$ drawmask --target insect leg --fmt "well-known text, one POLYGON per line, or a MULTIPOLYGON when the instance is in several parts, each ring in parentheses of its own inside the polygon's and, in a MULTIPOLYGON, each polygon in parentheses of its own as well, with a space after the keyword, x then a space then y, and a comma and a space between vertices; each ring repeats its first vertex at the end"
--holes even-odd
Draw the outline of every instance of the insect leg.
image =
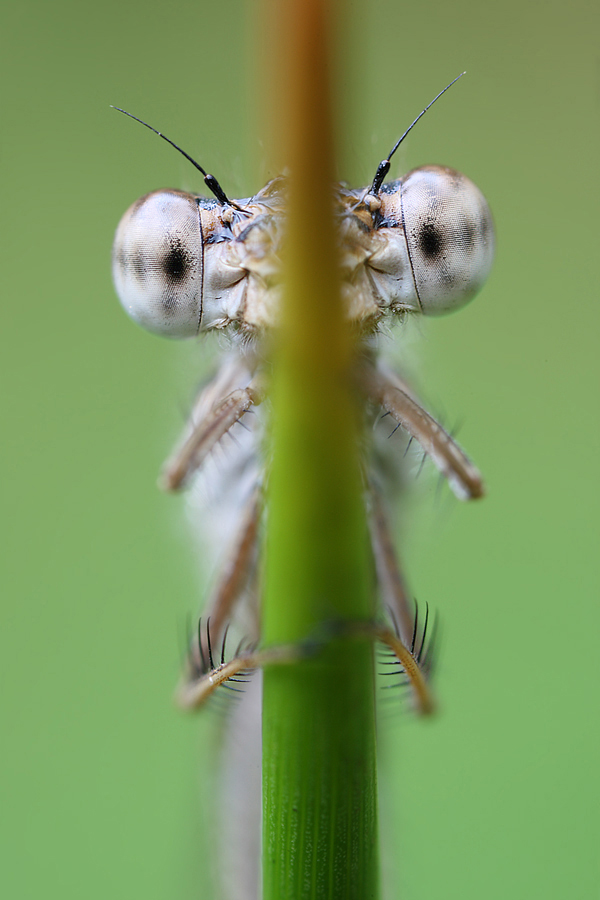
POLYGON ((222 393, 212 402, 216 388, 223 380, 220 373, 201 394, 187 428, 184 440, 164 466, 161 476, 161 485, 164 489, 172 491, 178 490, 185 486, 193 474, 202 464, 213 448, 242 416, 255 405, 260 404, 264 396, 264 387, 263 378, 259 375, 254 377, 248 386, 222 393))
POLYGON ((260 497, 260 490, 256 487, 243 512, 241 525, 236 534, 215 588, 208 604, 207 615, 210 616, 211 628, 215 641, 219 640, 225 625, 231 618, 233 609, 247 585, 251 582, 256 566, 258 535, 261 508, 260 497))
POLYGON ((414 627, 415 614, 409 599, 406 585, 392 538, 388 520, 381 495, 378 489, 371 483, 369 493, 369 526, 373 553, 375 562, 377 579, 385 606, 391 610, 392 617, 402 640, 406 646, 410 646, 414 627))
POLYGON ((184 680, 178 688, 176 694, 176 701, 179 706, 185 709, 196 709, 203 705, 213 692, 219 687, 237 675, 250 672, 258 668, 276 665, 288 665, 299 662, 315 652, 316 643, 312 642, 306 645, 300 643, 293 645, 284 645, 258 650, 252 649, 243 651, 229 661, 215 666, 204 674, 193 680, 184 680))
POLYGON ((414 438, 431 458, 437 468, 446 478, 452 490, 459 499, 463 500, 480 498, 485 494, 481 474, 452 437, 422 406, 408 387, 396 374, 386 369, 375 368, 372 364, 366 364, 360 367, 359 382, 369 398, 380 406, 414 438))
MULTIPOLYGON (((197 632, 189 642, 186 676, 188 682, 195 682, 200 675, 204 675, 215 667, 210 660, 210 642, 217 648, 221 643, 221 664, 225 661, 225 639, 234 608, 255 577, 258 540, 258 529, 260 518, 260 491, 256 487, 242 512, 241 523, 235 535, 204 614, 206 625, 204 631, 200 622, 197 632)), ((251 641, 258 637, 259 630, 257 605, 249 604, 249 611, 251 626, 251 641)), ((240 647, 235 655, 239 655, 240 647)))
POLYGON ((419 657, 423 648, 416 653, 408 648, 402 639, 386 626, 374 625, 372 629, 372 634, 392 650, 400 663, 407 677, 412 690, 416 706, 419 712, 423 714, 429 714, 434 711, 434 703, 429 686, 427 682, 423 668, 419 663, 419 657))

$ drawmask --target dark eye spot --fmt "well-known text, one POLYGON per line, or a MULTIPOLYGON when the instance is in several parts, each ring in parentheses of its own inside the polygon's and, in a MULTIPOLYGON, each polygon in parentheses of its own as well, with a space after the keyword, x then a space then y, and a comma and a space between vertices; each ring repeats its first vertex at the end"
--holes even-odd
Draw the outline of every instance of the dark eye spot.
POLYGON ((479 220, 479 232, 481 236, 482 241, 485 245, 489 236, 490 228, 490 219, 486 214, 482 214, 479 220))
POLYGON ((464 221, 460 228, 458 236, 458 242, 464 251, 471 251, 474 249, 476 236, 476 226, 471 221, 464 221))
POLYGON ((144 258, 138 247, 133 247, 115 246, 113 253, 113 263, 124 279, 131 278, 143 283, 147 274, 147 270, 144 258))
POLYGON ((180 241, 174 241, 162 260, 161 267, 164 273, 171 282, 180 282, 185 279, 189 266, 189 257, 180 241))
POLYGON ((138 281, 143 282, 147 275, 147 267, 144 259, 141 253, 137 252, 132 253, 128 263, 133 271, 135 277, 138 281))
POLYGON ((433 223, 426 223, 421 229, 419 236, 419 247, 422 253, 426 258, 433 259, 440 255, 443 245, 442 235, 433 223))

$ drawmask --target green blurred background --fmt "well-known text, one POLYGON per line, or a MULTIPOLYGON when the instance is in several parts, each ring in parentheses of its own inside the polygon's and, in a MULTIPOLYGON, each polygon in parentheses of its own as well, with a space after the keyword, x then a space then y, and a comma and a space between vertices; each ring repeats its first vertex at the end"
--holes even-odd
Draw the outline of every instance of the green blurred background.
MULTIPOLYGON (((179 664, 178 635, 187 610, 197 610, 201 582, 180 500, 160 495, 154 479, 181 422, 202 365, 202 348, 160 341, 135 328, 123 315, 110 286, 109 255, 114 227, 125 208, 141 194, 161 186, 202 189, 192 169, 169 147, 108 108, 121 105, 163 130, 218 175, 230 196, 248 196, 268 178, 259 93, 253 88, 255 5, 194 3, 24 2, 5 7, 2 31, 3 440, 2 590, 1 891, 9 898, 143 897, 149 900, 209 895, 206 832, 213 815, 205 800, 217 746, 211 717, 184 718, 170 704, 179 664)), ((430 723, 399 717, 383 727, 386 786, 383 819, 390 898, 592 897, 598 889, 598 527, 598 254, 597 250, 599 67, 597 4, 590 2, 482 5, 467 0, 413 4, 347 2, 341 111, 346 123, 340 175, 353 184, 366 184, 396 137, 435 93, 464 68, 469 75, 423 119, 397 157, 393 173, 434 161, 465 171, 487 194, 497 222, 499 256, 483 296, 456 317, 424 323, 421 381, 432 406, 464 422, 459 438, 486 474, 490 497, 472 506, 435 499, 435 478, 427 483, 403 551, 415 593, 442 613, 444 641, 438 683, 442 713, 430 723)))

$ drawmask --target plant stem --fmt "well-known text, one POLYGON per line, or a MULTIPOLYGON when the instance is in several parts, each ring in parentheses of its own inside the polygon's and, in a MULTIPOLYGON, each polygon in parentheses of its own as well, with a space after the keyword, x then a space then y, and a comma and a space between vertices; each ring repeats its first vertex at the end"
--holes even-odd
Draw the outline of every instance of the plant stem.
MULTIPOLYGON (((263 631, 265 646, 301 641, 332 620, 371 617, 373 612, 368 541, 362 497, 357 435, 360 416, 350 392, 348 373, 352 357, 351 339, 343 313, 337 266, 337 247, 332 204, 333 160, 328 37, 329 11, 326 0, 292 0, 271 10, 280 17, 280 71, 276 73, 281 104, 275 104, 278 130, 290 171, 285 294, 275 359, 273 398, 273 460, 269 478, 263 631)), ((373 650, 363 639, 341 639, 331 643, 317 659, 265 670, 263 709, 263 900, 314 898, 369 900, 377 896, 378 874, 373 650)))

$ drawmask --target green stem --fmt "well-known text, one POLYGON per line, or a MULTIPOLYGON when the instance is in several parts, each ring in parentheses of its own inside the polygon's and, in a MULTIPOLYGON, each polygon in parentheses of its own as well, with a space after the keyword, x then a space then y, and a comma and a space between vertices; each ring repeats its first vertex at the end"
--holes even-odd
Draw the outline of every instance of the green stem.
MULTIPOLYGON (((280 120, 290 167, 288 240, 283 318, 276 351, 273 396, 273 460, 269 479, 263 629, 265 647, 300 642, 333 620, 370 618, 373 614, 370 561, 361 486, 357 434, 359 415, 351 396, 348 374, 352 356, 351 340, 344 318, 337 271, 335 226, 330 201, 333 168, 325 0, 289 1, 282 39, 286 49, 282 91, 292 114, 280 120)), ((287 667, 266 668, 264 679, 263 718, 263 900, 314 898, 370 900, 378 895, 378 876, 373 649, 363 638, 342 638, 330 643, 318 657, 287 667)))

